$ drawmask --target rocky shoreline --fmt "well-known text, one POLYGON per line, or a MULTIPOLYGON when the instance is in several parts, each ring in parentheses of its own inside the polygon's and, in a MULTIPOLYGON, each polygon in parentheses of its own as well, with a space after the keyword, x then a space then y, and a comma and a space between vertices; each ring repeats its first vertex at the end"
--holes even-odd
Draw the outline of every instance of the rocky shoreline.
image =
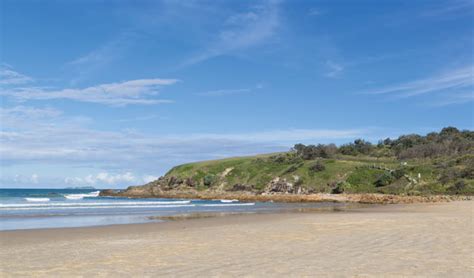
MULTIPOLYGON (((124 190, 102 190, 99 196, 110 196, 136 198, 167 198, 200 199, 214 200, 215 199, 235 199, 240 201, 253 202, 340 202, 370 204, 400 204, 421 203, 444 202, 463 200, 471 200, 472 196, 454 195, 420 195, 369 193, 359 193, 339 192, 335 191, 328 193, 316 192, 298 183, 293 183, 284 178, 276 177, 271 180, 263 189, 258 190, 254 186, 246 184, 235 184, 231 186, 225 186, 225 182, 218 186, 204 186, 191 178, 180 178, 173 175, 166 175, 156 180, 141 186, 131 186, 124 190)), ((220 175, 225 177, 232 169, 228 168, 220 175)))
POLYGON ((326 193, 304 194, 275 193, 269 194, 257 194, 250 192, 228 192, 208 191, 186 190, 176 190, 162 191, 155 194, 137 187, 133 187, 123 191, 105 190, 100 191, 100 196, 128 197, 133 198, 174 198, 197 199, 211 200, 216 199, 235 199, 240 201, 255 202, 267 202, 271 201, 276 202, 341 202, 371 204, 401 204, 422 203, 445 202, 465 200, 472 200, 471 196, 445 195, 419 196, 396 195, 372 193, 354 194, 330 194, 326 193))

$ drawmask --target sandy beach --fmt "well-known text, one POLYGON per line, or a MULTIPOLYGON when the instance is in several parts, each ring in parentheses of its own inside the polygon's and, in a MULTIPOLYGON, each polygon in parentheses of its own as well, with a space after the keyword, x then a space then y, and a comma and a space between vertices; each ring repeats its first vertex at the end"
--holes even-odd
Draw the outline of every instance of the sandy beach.
POLYGON ((325 212, 240 215, 145 224, 120 225, 100 227, 10 231, 0 232, 0 272, 2 277, 98 277, 217 276, 222 277, 241 276, 260 277, 264 276, 375 277, 472 277, 474 273, 474 201, 458 201, 456 202, 401 205, 386 205, 340 212, 325 212))

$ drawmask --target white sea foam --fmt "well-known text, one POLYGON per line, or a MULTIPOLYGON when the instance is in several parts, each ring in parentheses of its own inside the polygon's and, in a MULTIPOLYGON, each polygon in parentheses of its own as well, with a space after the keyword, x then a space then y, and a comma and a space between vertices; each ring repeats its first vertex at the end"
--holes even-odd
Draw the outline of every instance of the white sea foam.
POLYGON ((172 208, 189 207, 193 207, 197 206, 193 204, 189 204, 187 205, 135 205, 113 206, 80 206, 58 207, 20 207, 8 208, 8 210, 46 210, 57 209, 61 210, 72 209, 109 209, 130 208, 172 208))
POLYGON ((51 200, 48 198, 24 198, 26 201, 31 202, 47 202, 51 200))
POLYGON ((82 199, 86 197, 98 197, 100 192, 101 191, 95 191, 93 192, 92 192, 84 194, 66 194, 63 196, 67 199, 72 200, 78 200, 82 199))
POLYGON ((59 203, 35 204, 0 204, 0 208, 11 208, 32 207, 70 207, 105 206, 116 206, 118 207, 126 205, 130 206, 133 205, 140 206, 163 205, 173 205, 184 204, 188 204, 192 201, 186 200, 180 201, 154 201, 132 202, 91 202, 73 203, 75 202, 67 203, 63 202, 59 203))
POLYGON ((230 203, 239 202, 239 200, 235 199, 230 200, 222 199, 224 200, 220 200, 220 202, 225 203, 230 203))

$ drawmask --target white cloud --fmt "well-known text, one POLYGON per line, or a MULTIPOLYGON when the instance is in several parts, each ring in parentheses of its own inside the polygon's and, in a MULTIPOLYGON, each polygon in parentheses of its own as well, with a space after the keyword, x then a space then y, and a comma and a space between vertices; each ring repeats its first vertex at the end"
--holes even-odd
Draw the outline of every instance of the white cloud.
POLYGON ((31 179, 31 182, 37 184, 39 180, 39 176, 37 174, 33 174, 30 179, 31 179))
MULTIPOLYGON (((11 119, 3 122, 0 132, 0 154, 2 166, 7 170, 0 176, 12 174, 19 168, 30 168, 36 171, 36 167, 53 167, 57 165, 70 169, 105 169, 100 173, 68 178, 68 184, 124 185, 143 184, 164 173, 173 166, 187 162, 226 157, 247 155, 288 150, 294 143, 319 143, 337 141, 344 142, 367 135, 370 131, 365 129, 287 129, 231 133, 194 133, 161 135, 157 134, 147 134, 134 131, 107 131, 88 128, 83 121, 78 121, 55 110, 19 106, 0 110, 11 119)), ((33 180, 23 180, 33 185, 33 180)), ((43 182, 51 178, 42 178, 43 182)), ((59 185, 59 177, 55 184, 59 185)), ((65 182, 63 177, 60 182, 65 182)))
POLYGON ((253 92, 256 90, 259 90, 265 87, 263 83, 258 83, 252 88, 231 89, 226 89, 214 90, 198 93, 196 95, 208 97, 217 97, 235 95, 245 94, 253 92))
POLYGON ((35 87, 20 87, 1 91, 0 95, 11 97, 19 101, 37 100, 66 99, 83 102, 97 103, 114 106, 120 106, 132 104, 148 104, 169 103, 173 101, 162 99, 152 98, 159 94, 158 87, 174 84, 179 81, 176 79, 162 79, 156 78, 154 79, 139 79, 116 83, 102 84, 81 89, 68 89, 54 90, 35 87))
POLYGON ((122 174, 111 174, 107 172, 102 172, 95 175, 88 175, 84 177, 68 177, 64 180, 66 184, 70 184, 79 185, 83 184, 92 185, 96 185, 96 184, 100 185, 107 184, 105 185, 128 184, 133 183, 139 181, 131 172, 127 172, 122 174))
POLYGON ((251 89, 247 89, 249 88, 245 89, 226 89, 216 90, 199 93, 196 95, 203 96, 212 97, 227 96, 231 95, 242 94, 251 92, 251 89))
POLYGON ((431 94, 443 91, 449 91, 453 93, 460 91, 471 90, 474 85, 474 66, 468 66, 466 67, 459 68, 444 73, 426 78, 394 85, 365 92, 367 94, 379 95, 384 94, 388 94, 400 97, 411 97, 426 94, 431 94))
MULTIPOLYGON (((34 118, 27 114, 18 114, 17 118, 4 123, 0 132, 0 156, 5 165, 40 163, 60 163, 70 165, 98 164, 121 169, 127 168, 131 165, 155 171, 163 166, 170 167, 174 164, 189 161, 214 158, 216 154, 225 154, 229 156, 259 153, 288 149, 292 144, 299 142, 317 142, 323 140, 351 139, 366 134, 368 130, 360 129, 335 130, 331 129, 290 129, 235 133, 197 133, 160 135, 126 131, 104 131, 85 128, 80 121, 75 122, 55 111, 51 113, 46 108, 43 117, 34 118), (49 124, 50 119, 46 115, 53 119, 56 124, 49 124), (20 122, 29 122, 29 125, 21 125, 20 122)), ((29 111, 29 107, 9 109, 29 111)))
POLYGON ((0 133, 0 155, 5 164, 25 164, 42 162, 47 163, 62 163, 71 165, 98 164, 121 168, 131 165, 155 169, 164 164, 168 167, 177 162, 181 163, 189 161, 213 158, 216 153, 223 154, 230 156, 269 152, 288 149, 292 144, 299 142, 316 142, 349 139, 362 136, 365 132, 364 130, 325 130, 303 129, 276 130, 248 133, 241 133, 225 134, 213 133, 170 135, 163 136, 124 132, 109 132, 67 126, 63 127, 41 127, 29 130, 13 131, 4 131, 0 133))
POLYGON ((432 106, 439 107, 451 105, 462 104, 472 102, 474 101, 474 91, 470 92, 463 92, 455 94, 450 94, 442 97, 440 100, 434 101, 431 104, 432 106))
POLYGON ((104 64, 109 62, 131 45, 131 43, 135 37, 134 33, 128 32, 124 32, 117 37, 107 42, 98 48, 93 50, 88 53, 73 60, 68 64, 78 66, 82 66, 94 64, 104 64))
POLYGON ((328 68, 328 72, 324 75, 327 77, 333 78, 339 76, 342 72, 344 70, 344 66, 343 66, 340 64, 330 60, 329 60, 327 61, 326 62, 326 67, 328 68))
POLYGON ((33 78, 17 72, 13 70, 9 67, 6 65, 2 64, 1 66, 0 64, 0 85, 18 85, 33 82, 33 78))
POLYGON ((13 179, 9 180, 9 182, 12 182, 18 184, 38 184, 39 182, 39 178, 38 174, 26 175, 25 175, 18 174, 14 175, 13 179))
POLYGON ((83 177, 66 177, 64 180, 65 183, 69 185, 78 185, 76 186, 85 185, 106 185, 110 186, 119 185, 128 185, 148 183, 157 179, 158 179, 158 176, 146 175, 139 177, 130 172, 120 173, 116 174, 105 172, 101 172, 94 175, 90 174, 83 177))
POLYGON ((323 13, 320 9, 316 8, 311 8, 308 13, 308 15, 313 16, 318 16, 323 14, 323 13))
POLYGON ((156 180, 160 177, 156 176, 150 175, 145 175, 143 178, 143 182, 146 183, 148 183, 156 180))
POLYGON ((15 118, 27 120, 42 118, 52 118, 61 115, 62 111, 52 108, 40 108, 25 106, 16 106, 14 107, 6 108, 0 107, 0 116, 2 121, 11 118, 15 118))
POLYGON ((474 7, 474 1, 470 0, 452 0, 443 2, 433 1, 434 4, 432 8, 426 10, 421 13, 421 16, 430 17, 435 17, 448 18, 455 15, 469 15, 473 13, 474 7))
POLYGON ((264 4, 255 6, 248 11, 235 14, 227 18, 224 24, 225 27, 220 31, 215 39, 200 53, 185 62, 183 66, 191 65, 219 56, 229 54, 266 43, 274 36, 280 24, 280 20, 278 11, 279 7, 279 1, 266 1, 264 4))
POLYGON ((113 38, 87 53, 67 63, 67 66, 76 72, 75 77, 71 83, 74 84, 91 76, 101 70, 106 66, 123 56, 128 49, 137 42, 138 34, 128 30, 121 33, 116 37, 113 38))

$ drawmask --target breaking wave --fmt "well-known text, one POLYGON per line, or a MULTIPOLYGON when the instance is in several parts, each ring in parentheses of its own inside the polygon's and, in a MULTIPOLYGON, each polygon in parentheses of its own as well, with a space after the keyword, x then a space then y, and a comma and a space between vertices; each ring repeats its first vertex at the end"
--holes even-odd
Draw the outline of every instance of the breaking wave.
POLYGON ((25 208, 32 207, 46 207, 50 208, 57 207, 94 207, 113 206, 117 207, 130 206, 135 206, 139 207, 148 206, 153 206, 157 207, 167 205, 173 205, 188 204, 192 201, 186 200, 182 201, 162 201, 140 202, 98 202, 76 203, 63 203, 65 202, 58 203, 36 204, 0 204, 0 208, 20 208, 27 207, 25 208))
POLYGON ((26 201, 31 202, 48 202, 51 200, 48 198, 24 198, 26 201))
MULTIPOLYGON (((107 209, 128 208, 174 208, 189 207, 193 207, 197 206, 193 204, 188 204, 186 205, 126 205, 116 206, 112 205, 106 206, 74 206, 56 207, 56 209, 66 210, 67 209, 107 209)), ((12 207, 14 208, 9 207, 8 210, 13 210, 11 211, 18 210, 50 210, 55 208, 53 207, 43 206, 45 207, 12 207)))
POLYGON ((100 192, 101 191, 95 191, 93 192, 92 192, 84 194, 66 194, 63 196, 67 199, 72 200, 78 200, 82 199, 86 197, 98 197, 100 192))
POLYGON ((220 200, 220 202, 225 203, 230 203, 239 202, 239 200, 235 199, 230 200, 222 199, 224 200, 220 200))

